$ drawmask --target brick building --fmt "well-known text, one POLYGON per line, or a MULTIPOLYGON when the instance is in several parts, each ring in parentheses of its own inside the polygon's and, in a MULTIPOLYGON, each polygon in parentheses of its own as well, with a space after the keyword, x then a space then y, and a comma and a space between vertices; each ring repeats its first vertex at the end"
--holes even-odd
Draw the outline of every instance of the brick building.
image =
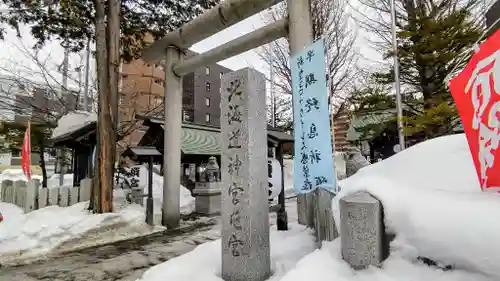
MULTIPOLYGON (((152 65, 140 59, 127 63, 123 63, 121 67, 120 96, 120 122, 123 127, 129 127, 129 134, 124 140, 120 142, 120 149, 123 149, 130 145, 136 145, 145 133, 146 128, 139 124, 135 118, 136 115, 154 116, 163 116, 164 76, 164 71, 163 66, 158 64, 152 65)), ((192 73, 183 76, 183 121, 200 125, 216 126, 220 126, 220 80, 223 74, 232 71, 217 64, 212 64, 197 69, 192 73)), ((196 54, 188 50, 187 56, 190 57, 196 54)))
POLYGON ((340 152, 345 150, 349 145, 347 138, 347 133, 349 129, 351 121, 349 115, 349 111, 346 107, 342 106, 338 110, 333 117, 333 127, 332 127, 334 139, 333 138, 334 143, 334 147, 335 151, 339 151, 340 152))

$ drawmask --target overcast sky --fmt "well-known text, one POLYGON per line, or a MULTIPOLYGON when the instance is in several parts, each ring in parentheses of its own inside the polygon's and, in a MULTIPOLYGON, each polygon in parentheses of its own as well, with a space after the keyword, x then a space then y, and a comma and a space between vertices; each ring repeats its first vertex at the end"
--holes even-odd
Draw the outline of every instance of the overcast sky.
MULTIPOLYGON (((28 28, 23 28, 23 39, 17 38, 13 32, 9 32, 6 37, 5 41, 0 41, 0 73, 5 73, 14 72, 20 75, 43 81, 47 77, 36 77, 35 73, 40 72, 41 67, 36 64, 33 58, 29 57, 34 54, 30 48, 34 45, 35 41, 29 34, 28 28)), ((197 52, 204 52, 263 26, 262 18, 262 14, 258 14, 194 45, 192 49, 197 52)), ((260 59, 255 49, 220 62, 221 64, 231 69, 235 70, 249 66, 253 67, 267 75, 269 71, 267 65, 260 59)), ((61 77, 57 72, 57 66, 61 64, 63 59, 63 51, 58 42, 52 42, 45 46, 38 56, 43 65, 43 68, 49 68, 53 79, 60 81, 61 77)), ((380 60, 380 56, 366 45, 365 39, 366 35, 358 31, 358 39, 355 49, 363 54, 363 57, 376 61, 380 60)), ((72 54, 70 61, 70 71, 84 63, 84 55, 72 54)), ((72 70, 74 79, 70 79, 70 84, 74 87, 78 87, 78 74, 72 70)), ((369 64, 373 62, 362 59, 360 64, 367 63, 369 64)))

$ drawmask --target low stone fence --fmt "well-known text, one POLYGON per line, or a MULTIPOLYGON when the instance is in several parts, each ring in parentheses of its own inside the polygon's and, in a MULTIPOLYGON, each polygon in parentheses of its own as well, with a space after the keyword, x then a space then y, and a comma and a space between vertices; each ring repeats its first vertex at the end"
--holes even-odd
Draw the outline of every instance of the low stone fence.
POLYGON ((55 205, 65 207, 73 205, 82 202, 90 200, 92 181, 91 179, 83 179, 81 182, 79 187, 66 187, 68 186, 45 188, 41 187, 40 182, 36 180, 31 180, 27 182, 23 181, 17 181, 5 180, 1 182, 0 189, 0 201, 17 205, 21 208, 23 208, 26 213, 49 206, 55 205))

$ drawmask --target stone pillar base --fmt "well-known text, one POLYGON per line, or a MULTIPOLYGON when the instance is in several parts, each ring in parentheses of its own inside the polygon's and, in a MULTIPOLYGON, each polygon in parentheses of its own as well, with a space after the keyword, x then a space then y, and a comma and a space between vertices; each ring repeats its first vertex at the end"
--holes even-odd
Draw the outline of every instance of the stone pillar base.
POLYGON ((206 215, 216 215, 220 214, 221 210, 221 187, 220 182, 197 182, 193 191, 193 195, 195 196, 195 212, 199 214, 206 215))

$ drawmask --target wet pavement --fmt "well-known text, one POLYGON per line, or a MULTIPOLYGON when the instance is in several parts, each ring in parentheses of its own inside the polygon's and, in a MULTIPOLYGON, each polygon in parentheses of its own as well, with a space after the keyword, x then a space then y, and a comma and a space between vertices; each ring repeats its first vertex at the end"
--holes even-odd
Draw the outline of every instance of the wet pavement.
POLYGON ((35 281, 39 280, 50 281, 130 281, 137 280, 148 268, 188 252, 200 244, 218 239, 220 232, 217 217, 202 223, 197 223, 179 230, 174 230, 163 233, 98 247, 90 248, 75 252, 67 253, 61 256, 31 264, 14 267, 8 267, 0 268, 0 281, 35 281))

